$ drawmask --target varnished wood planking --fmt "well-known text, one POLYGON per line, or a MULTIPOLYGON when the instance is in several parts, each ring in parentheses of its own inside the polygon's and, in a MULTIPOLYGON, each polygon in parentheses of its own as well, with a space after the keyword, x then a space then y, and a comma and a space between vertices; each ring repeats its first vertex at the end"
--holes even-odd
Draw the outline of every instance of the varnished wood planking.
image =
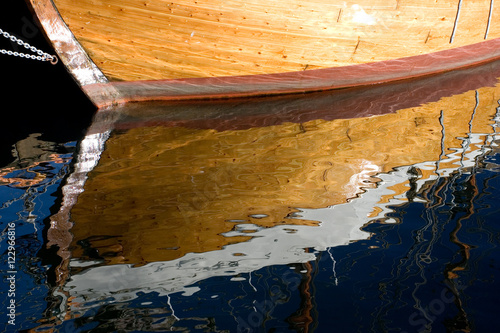
MULTIPOLYGON (((432 52, 482 41, 485 35, 490 0, 463 2, 454 41, 449 43, 455 20, 458 1, 438 1, 430 6, 428 1, 362 1, 331 4, 324 1, 296 1, 266 2, 261 0, 247 1, 192 1, 184 0, 173 2, 158 0, 151 1, 115 0, 92 1, 54 0, 63 18, 95 62, 111 80, 138 80, 276 73, 377 61, 432 52)), ((490 27, 489 38, 498 37, 498 30, 493 23, 490 27)), ((494 16, 500 14, 495 8, 494 16)))

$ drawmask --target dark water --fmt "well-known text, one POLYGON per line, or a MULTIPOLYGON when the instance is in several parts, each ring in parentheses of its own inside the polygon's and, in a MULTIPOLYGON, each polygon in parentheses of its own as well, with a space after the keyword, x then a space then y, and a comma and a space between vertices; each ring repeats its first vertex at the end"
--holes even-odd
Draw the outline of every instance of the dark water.
MULTIPOLYGON (((24 75, 16 78, 3 99, 24 98, 14 109, 4 107, 0 175, 1 309, 0 331, 129 332, 495 332, 499 290, 500 192, 498 136, 497 131, 500 94, 497 75, 490 81, 482 71, 464 74, 432 86, 429 82, 339 95, 315 95, 283 100, 247 102, 236 105, 147 106, 101 112, 91 120, 94 110, 61 70, 50 88, 39 83, 52 70, 23 66, 24 75), (416 91, 445 91, 451 82, 462 84, 433 99, 430 92, 413 96, 416 91), (346 117, 354 107, 367 111, 361 118, 346 117), (8 249, 8 240, 15 241, 14 249, 8 249)), ((484 71, 493 74, 500 67, 497 63, 484 71)))

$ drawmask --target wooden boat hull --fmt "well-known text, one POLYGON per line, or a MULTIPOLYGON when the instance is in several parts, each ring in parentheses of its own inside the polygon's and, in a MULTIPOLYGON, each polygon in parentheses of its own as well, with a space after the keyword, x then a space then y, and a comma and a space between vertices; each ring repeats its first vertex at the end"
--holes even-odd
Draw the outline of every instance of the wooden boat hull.
POLYGON ((29 0, 55 50, 91 100, 99 107, 115 103, 150 100, 209 99, 309 92, 380 83, 439 73, 491 61, 500 57, 500 26, 494 23, 500 9, 488 0, 477 1, 473 3, 449 0, 431 4, 416 0, 389 4, 385 1, 334 2, 294 1, 270 4, 261 0, 220 2, 215 0, 166 2, 162 0, 147 1, 87 0, 77 2, 69 0, 29 0))

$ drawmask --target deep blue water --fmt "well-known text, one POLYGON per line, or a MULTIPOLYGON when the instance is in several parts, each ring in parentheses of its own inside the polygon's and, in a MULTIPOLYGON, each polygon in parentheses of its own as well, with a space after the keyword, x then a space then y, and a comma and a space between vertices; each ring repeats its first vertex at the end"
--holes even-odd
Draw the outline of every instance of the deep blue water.
MULTIPOLYGON (((51 213, 51 209, 57 201, 57 191, 61 185, 61 181, 68 170, 68 164, 47 162, 33 168, 16 171, 6 174, 5 178, 14 177, 24 179, 31 179, 38 173, 44 174, 45 178, 35 186, 29 187, 18 187, 16 183, 0 186, 0 193, 2 204, 0 211, 0 219, 2 227, 2 261, 0 267, 3 274, 2 296, 2 312, 6 310, 11 299, 15 299, 17 305, 26 311, 17 309, 15 320, 17 327, 23 327, 21 323, 26 323, 35 322, 41 318, 46 307, 45 299, 49 292, 49 285, 47 281, 47 272, 49 268, 42 257, 37 254, 43 249, 44 241, 43 233, 44 229, 44 221, 51 213), (9 266, 7 248, 8 224, 15 223, 15 259, 12 267, 9 266), (15 288, 11 288, 6 278, 15 275, 15 288), (10 296, 6 291, 7 286, 15 295, 10 296)), ((71 158, 71 154, 62 154, 61 158, 71 158)), ((6 317, 4 316, 2 325, 6 323, 6 317)))

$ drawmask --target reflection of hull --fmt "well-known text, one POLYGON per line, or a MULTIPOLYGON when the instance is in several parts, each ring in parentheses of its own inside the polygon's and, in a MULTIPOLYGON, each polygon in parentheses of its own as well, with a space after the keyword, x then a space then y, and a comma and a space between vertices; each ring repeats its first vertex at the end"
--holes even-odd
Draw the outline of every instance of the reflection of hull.
MULTIPOLYGON (((232 238, 222 236, 234 228, 234 220, 255 224, 267 228, 283 224, 317 225, 317 221, 290 219, 296 212, 296 207, 314 209, 340 204, 363 193, 365 188, 375 186, 373 177, 382 172, 388 172, 399 166, 438 160, 443 153, 449 154, 451 147, 460 147, 460 139, 469 131, 469 119, 462 115, 472 112, 476 106, 474 91, 417 107, 371 118, 339 119, 330 121, 314 120, 297 124, 290 123, 231 131, 220 131, 161 126, 133 128, 124 132, 118 131, 108 139, 99 164, 92 172, 83 192, 71 212, 74 238, 72 246, 74 257, 103 258, 110 264, 123 263, 141 265, 155 261, 176 259, 188 253, 212 251, 233 243, 247 240, 254 236, 251 231, 232 238), (442 136, 443 127, 447 136, 442 136)), ((490 113, 478 112, 475 116, 476 123, 487 124, 490 113)), ((480 100, 479 108, 492 110, 491 100, 480 100)), ((493 93, 493 88, 484 88, 483 96, 493 93)), ((478 130, 485 132, 492 129, 480 124, 478 130)), ((426 171, 425 178, 432 172, 426 171)))
POLYGON ((76 298, 70 302, 76 312, 87 296, 89 301, 107 295, 119 300, 134 296, 138 289, 143 288, 167 295, 177 291, 194 292, 188 285, 211 276, 236 275, 267 266, 310 261, 315 255, 303 249, 323 250, 370 237, 361 228, 375 218, 384 219, 389 206, 406 201, 408 191, 417 192, 427 184, 475 161, 476 156, 486 154, 485 139, 493 132, 491 118, 496 113, 498 87, 485 87, 428 103, 386 114, 379 110, 378 117, 324 120, 323 116, 302 122, 300 110, 296 111, 296 122, 283 122, 272 126, 214 130, 197 128, 198 120, 184 122, 185 127, 168 127, 170 120, 154 118, 150 128, 134 127, 127 109, 120 111, 100 111, 96 118, 109 116, 108 122, 94 123, 84 144, 94 138, 88 166, 83 153, 75 168, 61 212, 53 218, 53 242, 67 250, 61 269, 61 291, 76 298), (415 176, 410 169, 411 164, 419 172, 415 176), (67 268, 70 249, 73 259, 67 268), (113 127, 118 129, 107 138, 113 127), (73 224, 68 222, 69 210, 73 224), (71 280, 65 281, 70 270, 71 280))
MULTIPOLYGON (((238 224, 233 231, 226 233, 225 237, 241 236, 251 229, 253 238, 246 242, 229 245, 220 250, 198 253, 188 253, 180 258, 168 261, 153 262, 141 267, 134 267, 130 265, 113 265, 96 267, 72 276, 71 280, 65 285, 65 289, 74 296, 72 300, 76 311, 80 307, 86 308, 86 300, 95 300, 104 297, 112 297, 114 301, 121 302, 134 298, 137 292, 146 290, 157 292, 159 296, 181 292, 185 295, 190 295, 198 290, 194 283, 216 276, 238 276, 255 271, 267 266, 300 263, 316 260, 316 251, 325 251, 329 248, 346 245, 352 242, 369 238, 370 234, 361 228, 375 219, 381 219, 388 223, 397 222, 385 216, 392 211, 391 206, 408 202, 409 180, 412 170, 419 170, 428 176, 414 180, 413 191, 418 193, 429 184, 443 177, 448 177, 459 169, 464 173, 477 166, 478 159, 492 150, 488 145, 499 138, 495 134, 479 133, 469 133, 468 139, 464 140, 464 149, 459 149, 438 161, 423 162, 408 166, 399 167, 390 172, 376 175, 380 184, 377 188, 368 190, 357 198, 346 203, 318 209, 302 209, 293 217, 321 222, 319 226, 299 225, 282 225, 266 228, 251 224, 238 224), (478 146, 471 149, 470 144, 478 146), (385 198, 385 202, 381 202, 381 198, 385 198), (316 250, 311 253, 308 249, 316 250)), ((70 266, 93 265, 75 258, 70 266)), ((238 281, 246 278, 234 278, 238 281)))
POLYGON ((210 0, 199 2, 181 0, 169 3, 161 0, 155 0, 140 4, 129 0, 78 1, 58 0, 29 0, 31 6, 62 61, 94 103, 99 106, 131 100, 221 98, 317 91, 379 83, 444 72, 499 58, 500 30, 492 21, 499 14, 499 8, 487 0, 470 3, 452 0, 433 3, 414 1, 392 4, 362 0, 351 3, 344 1, 265 1, 260 0, 223 2, 210 0))

